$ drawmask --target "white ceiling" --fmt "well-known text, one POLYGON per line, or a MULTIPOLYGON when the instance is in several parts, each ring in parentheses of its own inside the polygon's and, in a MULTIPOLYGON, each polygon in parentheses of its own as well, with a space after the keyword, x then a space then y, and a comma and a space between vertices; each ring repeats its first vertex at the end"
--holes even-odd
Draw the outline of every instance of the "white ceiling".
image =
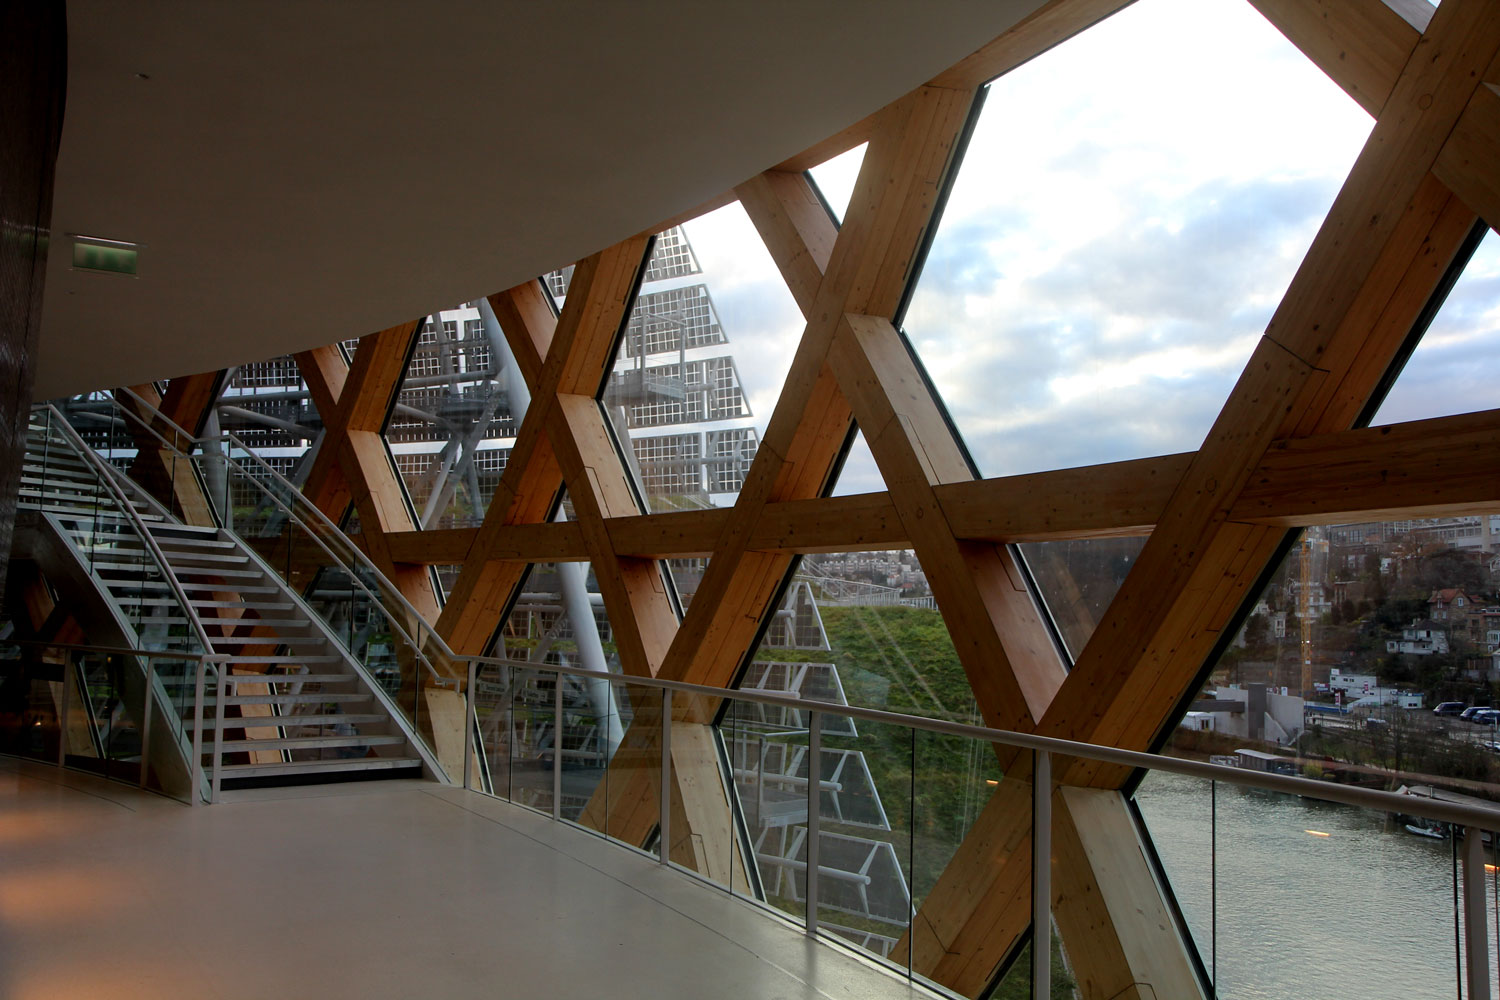
POLYGON ((974 50, 1039 5, 1039 0, 733 0, 558 0, 515 3, 397 0, 309 0, 231 3, 196 0, 69 0, 69 81, 35 394, 37 398, 208 370, 363 334, 524 281, 688 209, 867 115, 974 50), (68 232, 142 243, 137 278, 72 271, 68 232))

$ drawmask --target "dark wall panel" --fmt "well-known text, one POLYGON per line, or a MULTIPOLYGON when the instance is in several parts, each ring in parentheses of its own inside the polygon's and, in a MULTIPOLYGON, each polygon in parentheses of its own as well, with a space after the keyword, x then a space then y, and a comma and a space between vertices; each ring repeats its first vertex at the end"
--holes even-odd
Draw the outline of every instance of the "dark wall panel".
POLYGON ((0 0, 0 594, 3 590, 11 543, 40 323, 52 201, 53 179, 63 115, 66 84, 66 22, 64 0, 0 0))

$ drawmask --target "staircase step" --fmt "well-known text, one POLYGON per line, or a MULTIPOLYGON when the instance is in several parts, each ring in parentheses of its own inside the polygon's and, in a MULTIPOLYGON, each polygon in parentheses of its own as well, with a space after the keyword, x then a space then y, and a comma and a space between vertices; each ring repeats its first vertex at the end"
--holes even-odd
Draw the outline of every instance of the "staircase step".
MULTIPOLYGON (((295 630, 307 628, 312 623, 307 619, 289 619, 250 617, 241 618, 198 615, 197 620, 206 626, 253 626, 262 628, 295 630)), ((139 619, 141 624, 179 625, 190 623, 190 619, 180 616, 150 616, 139 619)))
POLYGON ((349 703, 355 703, 370 700, 372 696, 367 693, 354 692, 326 693, 319 693, 233 695, 225 696, 223 703, 227 705, 286 704, 349 703))
POLYGON ((212 526, 188 525, 176 521, 153 527, 152 534, 160 539, 164 536, 182 536, 183 541, 189 537, 216 536, 220 529, 212 526))
MULTIPOLYGON (((287 729, 320 728, 338 725, 358 726, 386 722, 388 717, 382 714, 335 713, 331 714, 284 715, 267 717, 263 719, 249 718, 226 718, 224 732, 248 728, 280 728, 287 729)), ((213 731, 214 720, 209 718, 205 720, 205 736, 213 731)), ((191 732, 192 720, 187 718, 184 722, 184 730, 191 732)))
POLYGON ((158 543, 165 551, 174 552, 180 550, 215 549, 228 550, 238 550, 237 543, 230 541, 223 541, 211 536, 195 537, 176 537, 169 535, 164 535, 161 531, 153 529, 151 533, 158 543))
POLYGON ((419 767, 421 762, 419 758, 397 757, 372 757, 349 760, 312 761, 271 764, 237 764, 220 766, 224 777, 251 777, 306 773, 329 773, 341 771, 352 771, 419 767))
MULTIPOLYGON (((241 752, 249 750, 285 750, 318 749, 345 747, 402 745, 405 741, 405 736, 396 735, 297 737, 266 739, 223 740, 221 747, 223 752, 241 752)), ((204 746, 205 751, 212 754, 212 746, 204 746)))
MULTIPOLYGON (((285 645, 284 637, 277 633, 268 635, 220 636, 209 636, 210 641, 217 646, 246 646, 285 645)), ((298 635, 290 638, 309 642, 313 637, 298 635)))
MULTIPOLYGON (((219 609, 240 608, 257 611, 268 610, 293 610, 295 606, 292 602, 221 601, 220 601, 192 599, 190 602, 195 609, 204 608, 215 608, 219 609)), ((242 593, 252 588, 234 588, 242 593)))
POLYGON ((342 662, 343 657, 336 655, 321 655, 307 656, 285 655, 268 655, 264 656, 250 655, 232 655, 225 658, 223 662, 233 664, 244 663, 267 664, 277 663, 292 664, 331 663, 342 662))
MULTIPOLYGON (((177 571, 196 568, 194 564, 201 563, 240 565, 249 563, 248 557, 239 554, 223 555, 180 551, 167 547, 163 547, 163 553, 177 571)), ((128 552, 145 552, 145 546, 120 545, 115 547, 115 551, 128 552)))
POLYGON ((311 683, 340 683, 353 682, 359 679, 353 674, 344 673, 330 674, 300 674, 296 673, 276 674, 267 673, 256 675, 235 675, 236 679, 242 682, 283 684, 292 682, 311 683))
POLYGON ((264 576, 261 570, 244 570, 228 569, 215 566, 206 566, 200 567, 188 565, 179 566, 176 562, 172 562, 174 571, 179 577, 186 576, 204 576, 211 575, 226 578, 249 579, 259 579, 264 576))

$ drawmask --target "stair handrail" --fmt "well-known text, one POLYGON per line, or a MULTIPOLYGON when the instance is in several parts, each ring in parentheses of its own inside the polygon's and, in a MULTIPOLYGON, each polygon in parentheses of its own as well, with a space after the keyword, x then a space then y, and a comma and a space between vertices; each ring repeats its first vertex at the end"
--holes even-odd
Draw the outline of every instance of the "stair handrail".
MULTIPOLYGON (((350 559, 372 574, 405 612, 427 633, 438 653, 454 664, 460 659, 399 589, 337 525, 295 486, 236 435, 226 432, 217 437, 196 438, 127 386, 115 390, 127 394, 154 418, 158 417, 171 429, 198 446, 228 441, 239 447, 268 476, 284 486, 288 495, 296 497, 300 506, 307 509, 321 526, 347 545, 350 559)), ((340 561, 340 556, 329 549, 318 532, 313 530, 300 515, 228 454, 213 456, 238 469, 290 518, 303 527, 333 560, 340 561)), ((444 677, 435 670, 422 645, 394 616, 390 616, 393 625, 411 645, 422 664, 437 684, 458 686, 463 682, 457 677, 444 677)), ((190 462, 194 460, 138 415, 111 398, 110 405, 149 433, 175 455, 190 462)), ((384 604, 385 598, 369 589, 355 573, 350 576, 378 604, 384 604)))
POLYGON ((159 545, 134 506, 114 478, 114 470, 94 449, 87 444, 62 414, 52 403, 46 403, 41 405, 49 414, 49 424, 55 421, 66 441, 95 471, 139 535, 163 574, 174 597, 182 607, 204 655, 213 654, 214 648, 183 587, 159 545))

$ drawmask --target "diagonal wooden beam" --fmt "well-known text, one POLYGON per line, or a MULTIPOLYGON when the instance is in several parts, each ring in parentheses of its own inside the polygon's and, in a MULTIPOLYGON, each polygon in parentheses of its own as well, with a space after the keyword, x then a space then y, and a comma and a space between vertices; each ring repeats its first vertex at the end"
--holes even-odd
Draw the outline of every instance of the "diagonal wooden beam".
MULTIPOLYGON (((622 462, 598 401, 592 396, 558 394, 549 425, 549 436, 557 445, 563 471, 609 619, 624 672, 637 676, 654 676, 660 668, 678 624, 659 565, 654 559, 616 554, 606 523, 609 518, 640 514, 626 467, 622 462)), ((620 447, 632 447, 627 439, 620 447)))
POLYGON ((1500 161, 1500 82, 1492 77, 1478 87, 1444 147, 1434 167, 1434 173, 1462 198, 1464 202, 1493 228, 1500 223, 1500 179, 1494 165, 1500 161))
POLYGON ((512 595, 525 576, 526 564, 491 560, 492 552, 504 552, 511 526, 543 523, 550 517, 563 487, 563 467, 549 431, 559 394, 593 397, 613 362, 613 343, 624 319, 649 238, 634 237, 578 262, 561 316, 554 318, 533 281, 490 298, 524 376, 530 366, 533 398, 484 521, 463 561, 463 568, 438 621, 437 630, 458 654, 482 653, 512 595))
MULTIPOLYGON (((732 515, 662 669, 663 676, 725 686, 745 656, 789 566, 789 556, 752 551, 748 544, 762 512, 768 503, 816 496, 823 491, 850 426, 851 415, 825 362, 836 329, 844 312, 893 315, 922 236, 930 221, 943 175, 972 100, 972 94, 924 87, 886 111, 864 159, 848 215, 833 244, 827 268, 783 390, 732 515)), ((808 244, 805 258, 817 260, 817 250, 808 244)), ((782 262, 783 273, 796 269, 793 262, 782 262)), ((758 213, 753 203, 746 202, 753 219, 758 213)))
POLYGON ((1377 119, 1432 16, 1433 7, 1424 0, 1249 0, 1255 8, 1368 113, 1377 119))
POLYGON ((888 487, 890 496, 920 560, 987 725, 1000 729, 1029 729, 1040 718, 1063 681, 1066 671, 1013 555, 1004 547, 961 540, 946 519, 936 489, 940 485, 974 480, 962 448, 899 333, 887 319, 850 314, 839 326, 829 358, 888 487))

